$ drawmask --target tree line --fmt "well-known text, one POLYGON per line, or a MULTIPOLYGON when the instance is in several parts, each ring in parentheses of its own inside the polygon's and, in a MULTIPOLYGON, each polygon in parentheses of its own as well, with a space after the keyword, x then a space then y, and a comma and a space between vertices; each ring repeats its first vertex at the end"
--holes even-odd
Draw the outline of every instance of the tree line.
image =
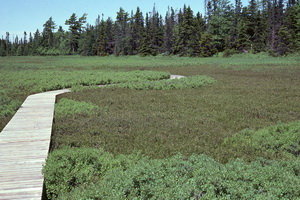
POLYGON ((250 0, 248 6, 243 6, 241 0, 235 0, 234 5, 228 0, 205 0, 205 14, 194 13, 190 6, 184 5, 183 9, 176 10, 169 8, 164 16, 158 13, 155 8, 144 15, 139 8, 129 13, 121 8, 117 13, 115 21, 110 18, 104 19, 103 15, 98 17, 94 25, 86 24, 87 13, 79 17, 74 12, 64 24, 69 26, 68 30, 63 30, 62 26, 57 27, 51 16, 43 26, 43 30, 28 34, 24 32, 23 38, 16 37, 12 42, 9 32, 0 41, 0 56, 54 55, 63 55, 78 54, 86 56, 131 55, 154 56, 160 54, 168 55, 191 56, 208 57, 222 51, 226 56, 234 53, 253 52, 251 53, 268 52, 275 56, 279 56, 300 51, 300 0, 250 0))

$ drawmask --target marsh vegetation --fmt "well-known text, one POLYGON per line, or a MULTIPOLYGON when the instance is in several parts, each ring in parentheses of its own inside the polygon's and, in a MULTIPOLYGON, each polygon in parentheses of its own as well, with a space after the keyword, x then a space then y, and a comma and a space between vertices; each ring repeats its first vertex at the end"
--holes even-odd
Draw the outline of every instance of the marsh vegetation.
POLYGON ((0 58, 1 94, 1 127, 3 127, 27 95, 42 91, 67 87, 75 87, 74 91, 57 97, 51 149, 44 171, 48 197, 54 199, 154 199, 159 198, 174 199, 178 198, 187 199, 212 199, 217 198, 244 199, 255 198, 292 199, 300 196, 298 188, 299 183, 300 121, 300 70, 299 57, 295 56, 272 58, 264 54, 248 54, 224 58, 142 57, 15 57, 0 58), (182 81, 169 82, 165 80, 171 74, 178 74, 188 76, 182 81), (114 86, 99 88, 86 86, 103 83, 118 83, 114 86), (194 85, 203 79, 205 84, 194 85))

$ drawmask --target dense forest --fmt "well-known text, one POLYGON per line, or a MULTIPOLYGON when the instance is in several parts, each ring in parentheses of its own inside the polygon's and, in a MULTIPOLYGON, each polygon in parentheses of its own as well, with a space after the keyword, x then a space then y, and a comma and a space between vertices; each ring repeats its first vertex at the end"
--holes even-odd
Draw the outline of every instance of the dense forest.
POLYGON ((222 51, 226 57, 234 53, 253 52, 251 53, 267 52, 275 56, 279 56, 300 51, 300 0, 294 0, 250 0, 249 5, 243 6, 240 0, 235 0, 234 4, 227 0, 205 0, 205 14, 194 13, 190 6, 185 6, 178 11, 170 7, 164 16, 158 13, 154 6, 153 11, 144 15, 139 8, 129 13, 120 8, 114 21, 110 18, 105 19, 99 15, 94 25, 86 24, 87 13, 79 17, 75 13, 64 23, 69 26, 69 30, 63 30, 62 26, 57 26, 51 16, 45 23, 42 31, 38 30, 34 33, 25 33, 22 38, 16 37, 12 39, 8 31, 0 41, 0 56, 54 55, 61 55, 78 54, 87 56, 126 55, 140 55, 144 56, 161 54, 168 55, 191 56, 208 57, 222 51))

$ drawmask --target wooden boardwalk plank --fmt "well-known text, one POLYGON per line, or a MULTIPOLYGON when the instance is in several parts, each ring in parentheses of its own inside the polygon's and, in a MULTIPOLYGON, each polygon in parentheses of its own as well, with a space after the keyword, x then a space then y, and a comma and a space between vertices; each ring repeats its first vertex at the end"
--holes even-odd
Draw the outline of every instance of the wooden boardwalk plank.
POLYGON ((69 92, 69 89, 53 91, 28 96, 20 108, 11 120, 2 131, 0 134, 0 200, 9 199, 42 199, 43 183, 42 168, 48 153, 50 143, 52 127, 55 98, 58 94, 69 92))
MULTIPOLYGON (((43 183, 42 168, 48 153, 50 143, 52 127, 55 99, 56 95, 71 91, 68 89, 51 91, 28 96, 20 108, 11 120, 2 131, 0 134, 0 199, 3 200, 19 199, 34 200, 42 198, 43 188, 43 183)), ((175 75, 171 75, 170 79, 177 79, 182 78, 185 76, 175 75)))

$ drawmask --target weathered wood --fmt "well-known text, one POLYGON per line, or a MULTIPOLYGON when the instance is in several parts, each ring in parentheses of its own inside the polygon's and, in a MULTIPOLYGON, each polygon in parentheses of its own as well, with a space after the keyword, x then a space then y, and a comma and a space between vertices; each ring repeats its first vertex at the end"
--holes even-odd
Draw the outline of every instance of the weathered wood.
MULTIPOLYGON (((55 99, 56 95, 69 92, 68 88, 63 90, 51 91, 28 96, 20 108, 11 120, 2 131, 0 134, 0 200, 23 199, 42 199, 43 183, 42 169, 48 154, 51 136, 53 118, 55 99)), ((182 78, 185 76, 175 75, 171 75, 170 79, 177 79, 182 78)))
POLYGON ((69 90, 64 90, 52 91, 28 96, 20 108, 11 120, 6 126, 0 134, 0 200, 9 199, 42 199, 43 183, 42 168, 45 162, 49 149, 52 127, 55 96, 62 93, 69 92, 69 90))

